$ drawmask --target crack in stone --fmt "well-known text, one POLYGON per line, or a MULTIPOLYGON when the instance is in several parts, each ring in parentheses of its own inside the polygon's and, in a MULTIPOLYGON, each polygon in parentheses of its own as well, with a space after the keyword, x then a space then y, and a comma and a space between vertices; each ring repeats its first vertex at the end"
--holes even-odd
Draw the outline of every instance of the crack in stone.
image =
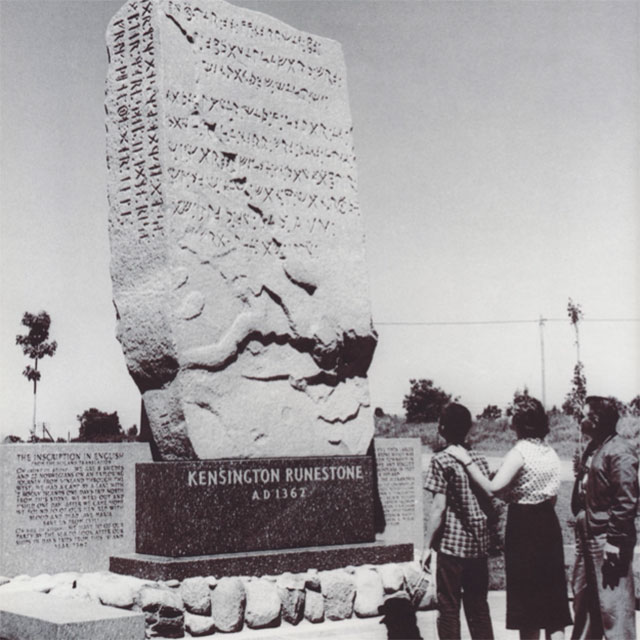
POLYGON ((288 269, 283 269, 286 276, 293 284, 301 288, 308 294, 312 297, 318 287, 312 283, 304 282, 293 277, 287 270, 288 269))
POLYGON ((182 26, 175 17, 165 12, 165 15, 169 20, 175 24, 180 31, 190 44, 194 44, 194 39, 182 26))
POLYGON ((329 424, 338 424, 336 423, 345 424, 351 421, 355 420, 358 416, 361 408, 366 405, 359 404, 358 407, 354 413, 348 415, 347 417, 343 418, 338 417, 333 419, 329 419, 321 415, 318 416, 319 419, 329 424))

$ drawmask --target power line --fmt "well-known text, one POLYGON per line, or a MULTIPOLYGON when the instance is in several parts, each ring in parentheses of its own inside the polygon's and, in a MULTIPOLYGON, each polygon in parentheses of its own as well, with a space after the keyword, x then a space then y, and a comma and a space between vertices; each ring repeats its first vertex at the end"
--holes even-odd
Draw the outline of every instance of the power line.
MULTIPOLYGON (((444 326, 467 325, 489 325, 512 324, 538 324, 542 321, 545 322, 570 322, 567 318, 542 318, 527 320, 490 320, 468 321, 374 321, 374 325, 387 326, 444 326)), ((640 322, 640 318, 584 318, 579 322, 640 322)))

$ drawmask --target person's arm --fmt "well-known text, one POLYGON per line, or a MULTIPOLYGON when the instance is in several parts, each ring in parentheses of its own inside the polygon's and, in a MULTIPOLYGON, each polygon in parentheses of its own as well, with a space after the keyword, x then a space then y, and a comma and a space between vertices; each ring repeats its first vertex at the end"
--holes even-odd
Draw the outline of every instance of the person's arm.
POLYGON ((444 521, 444 516, 446 508, 446 493, 435 493, 431 504, 427 526, 424 541, 424 550, 422 556, 421 564, 423 567, 430 557, 433 541, 437 533, 444 521))
POLYGON ((635 519, 638 502, 638 459, 631 451, 626 451, 613 454, 608 464, 609 478, 611 485, 612 494, 607 531, 607 540, 604 550, 605 556, 618 560, 620 553, 620 547, 627 543, 635 530, 635 519))
POLYGON ((461 446, 455 445, 447 448, 447 452, 462 463, 472 481, 484 491, 487 495, 491 496, 499 492, 509 486, 524 464, 524 460, 518 451, 514 447, 509 451, 505 457, 501 466, 492 479, 489 479, 472 459, 468 451, 461 446))

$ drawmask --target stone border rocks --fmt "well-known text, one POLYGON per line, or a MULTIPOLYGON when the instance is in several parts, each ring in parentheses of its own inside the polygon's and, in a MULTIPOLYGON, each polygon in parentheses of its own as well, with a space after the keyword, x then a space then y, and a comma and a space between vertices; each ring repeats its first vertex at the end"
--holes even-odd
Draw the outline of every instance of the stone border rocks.
POLYGON ((146 637, 178 638, 207 636, 217 632, 232 633, 246 628, 257 629, 296 625, 305 620, 315 624, 330 620, 376 617, 386 597, 407 596, 407 583, 419 568, 415 562, 380 565, 367 565, 322 571, 311 569, 303 573, 286 573, 276 576, 251 577, 247 576, 217 578, 212 576, 191 577, 183 580, 153 581, 107 572, 85 573, 69 572, 52 575, 42 574, 34 577, 21 575, 0 585, 0 600, 3 594, 34 591, 53 594, 59 597, 87 600, 122 609, 144 612, 146 624, 146 637))

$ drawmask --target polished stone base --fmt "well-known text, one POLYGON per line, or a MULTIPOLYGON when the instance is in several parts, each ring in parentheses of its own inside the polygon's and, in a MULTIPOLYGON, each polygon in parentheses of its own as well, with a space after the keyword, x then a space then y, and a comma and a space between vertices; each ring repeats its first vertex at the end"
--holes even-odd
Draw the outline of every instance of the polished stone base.
POLYGON ((366 456, 319 457, 221 460, 136 464, 136 553, 175 557, 185 557, 278 549, 367 543, 374 541, 374 487, 371 458, 366 456))
POLYGON ((143 554, 131 554, 111 557, 110 570, 115 573, 130 575, 145 579, 154 580, 184 579, 195 576, 250 576, 273 575, 289 572, 299 573, 309 569, 326 570, 353 565, 394 563, 413 560, 413 544, 396 544, 388 545, 375 542, 373 543, 252 552, 178 558, 143 554))

